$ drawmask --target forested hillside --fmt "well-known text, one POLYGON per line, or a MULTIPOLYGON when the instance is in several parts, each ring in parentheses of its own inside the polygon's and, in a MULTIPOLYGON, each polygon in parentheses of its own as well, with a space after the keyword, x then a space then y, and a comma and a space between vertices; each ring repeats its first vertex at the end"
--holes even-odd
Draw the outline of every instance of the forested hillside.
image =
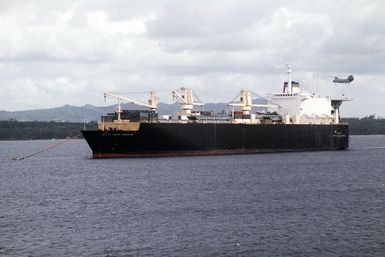
POLYGON ((96 128, 96 123, 81 123, 59 122, 43 122, 39 121, 25 122, 20 122, 13 120, 8 121, 0 121, 0 140, 19 140, 42 139, 59 139, 63 138, 72 137, 78 135, 83 128, 90 129, 96 128))
POLYGON ((370 135, 381 134, 385 134, 385 119, 379 119, 374 117, 374 115, 372 115, 367 117, 361 118, 346 118, 341 120, 345 121, 349 123, 349 131, 351 135, 370 135))

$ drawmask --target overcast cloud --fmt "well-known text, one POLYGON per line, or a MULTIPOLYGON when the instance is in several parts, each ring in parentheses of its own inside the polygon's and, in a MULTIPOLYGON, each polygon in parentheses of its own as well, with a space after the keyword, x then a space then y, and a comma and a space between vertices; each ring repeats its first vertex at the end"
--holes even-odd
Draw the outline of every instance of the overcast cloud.
MULTIPOLYGON (((19 110, 54 107, 64 105, 104 104, 102 95, 103 91, 127 92, 158 91, 162 102, 171 102, 171 91, 182 86, 191 86, 204 102, 228 102, 244 87, 262 95, 280 90, 284 79, 283 66, 289 62, 294 68, 293 78, 301 83, 309 91, 340 98, 342 94, 355 100, 344 104, 342 111, 343 116, 364 116, 374 113, 385 118, 385 4, 383 0, 261 1, 231 0, 212 1, 150 0, 95 0, 91 1, 79 0, 0 0, 0 110, 19 110), (331 75, 345 76, 354 73, 356 80, 350 85, 333 85, 331 75)), ((139 98, 146 99, 147 95, 138 95, 139 98)), ((114 103, 111 98, 107 104, 114 103)))

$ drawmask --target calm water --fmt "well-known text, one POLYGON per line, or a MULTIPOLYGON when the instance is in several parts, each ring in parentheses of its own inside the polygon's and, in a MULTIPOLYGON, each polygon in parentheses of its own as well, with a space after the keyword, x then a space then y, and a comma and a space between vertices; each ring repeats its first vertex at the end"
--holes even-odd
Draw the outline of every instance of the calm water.
POLYGON ((351 148, 347 151, 199 157, 92 160, 90 150, 83 140, 74 140, 51 150, 21 161, 13 161, 11 157, 23 157, 59 141, 36 141, 0 142, 0 256, 385 256, 385 136, 351 136, 351 148))

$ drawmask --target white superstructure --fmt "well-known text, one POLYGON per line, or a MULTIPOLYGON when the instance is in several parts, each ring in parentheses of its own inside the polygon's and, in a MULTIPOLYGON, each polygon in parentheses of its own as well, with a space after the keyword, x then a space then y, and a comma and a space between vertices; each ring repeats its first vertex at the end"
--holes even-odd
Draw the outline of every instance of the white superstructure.
POLYGON ((310 94, 306 92, 302 92, 299 83, 292 81, 291 76, 291 65, 286 66, 288 77, 288 81, 284 83, 283 92, 270 95, 270 101, 280 107, 278 108, 269 108, 270 113, 276 111, 282 118, 282 122, 288 124, 330 124, 339 122, 338 115, 338 110, 334 109, 332 105, 332 100, 328 97, 321 97, 314 94, 310 94))

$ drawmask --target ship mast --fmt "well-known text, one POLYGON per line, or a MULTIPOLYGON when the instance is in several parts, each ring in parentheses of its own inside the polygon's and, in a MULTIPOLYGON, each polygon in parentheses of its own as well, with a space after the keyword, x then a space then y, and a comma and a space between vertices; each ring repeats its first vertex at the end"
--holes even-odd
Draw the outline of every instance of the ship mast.
POLYGON ((118 103, 117 106, 116 110, 118 117, 119 122, 121 119, 121 114, 122 110, 121 105, 122 101, 129 103, 132 103, 141 106, 149 108, 152 111, 157 111, 157 108, 158 98, 155 92, 151 91, 150 93, 150 97, 147 104, 140 101, 136 100, 123 96, 118 95, 115 93, 109 92, 105 92, 104 94, 104 98, 106 101, 106 97, 109 96, 116 98, 118 103))
POLYGON ((286 66, 287 78, 288 76, 287 81, 288 81, 287 84, 287 88, 285 88, 284 93, 292 94, 293 90, 292 89, 292 66, 288 64, 286 66))

